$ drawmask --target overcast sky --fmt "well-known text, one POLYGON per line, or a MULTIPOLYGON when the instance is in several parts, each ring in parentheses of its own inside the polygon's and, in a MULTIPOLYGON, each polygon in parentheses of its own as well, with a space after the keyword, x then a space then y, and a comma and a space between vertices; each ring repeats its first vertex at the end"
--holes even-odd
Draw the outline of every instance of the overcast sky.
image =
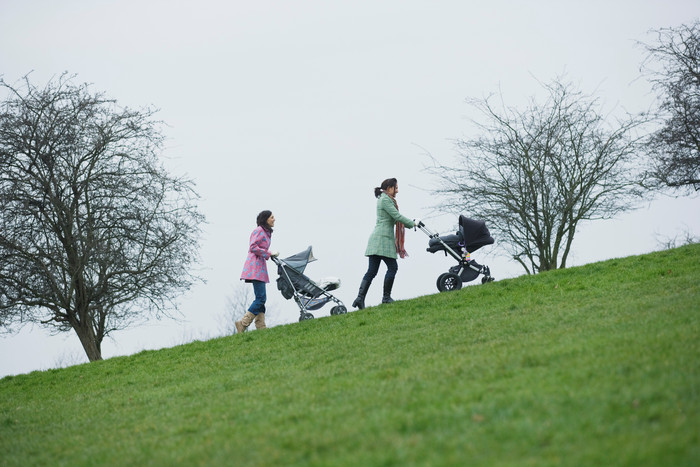
MULTIPOLYGON (((288 1, 0 0, 0 75, 12 84, 31 71, 31 81, 40 86, 65 70, 129 107, 155 106, 168 126, 164 160, 171 173, 189 175, 196 183, 207 222, 202 240, 200 274, 208 281, 182 296, 180 321, 163 320, 114 334, 102 344, 105 358, 222 335, 226 297, 241 284, 238 280, 257 213, 270 208, 278 219, 271 247, 288 256, 312 245, 318 260, 306 270, 311 279, 338 276, 343 284, 334 294, 350 307, 367 264, 363 253, 375 220, 373 188, 387 177, 399 178, 399 208, 404 215, 423 219, 433 231, 451 232, 457 220, 436 210, 441 201, 430 194, 437 182, 424 171, 431 155, 447 165, 455 160, 454 140, 476 134, 469 118, 477 116, 464 100, 502 91, 506 105, 517 106, 542 93, 541 84, 564 74, 583 91, 599 96, 611 112, 645 110, 654 102, 647 82, 638 75, 644 52, 635 42, 654 40, 649 30, 689 23, 700 16, 698 0, 514 1, 418 0, 288 1)), ((658 250, 662 241, 688 232, 700 236, 700 199, 663 197, 644 204, 639 210, 613 220, 582 225, 575 239, 570 266, 658 250)), ((75 333, 52 336, 40 328, 27 326, 18 334, 0 337, 0 376, 87 361, 75 333)), ((450 258, 425 252, 428 239, 422 232, 407 232, 408 258, 399 262, 394 298, 405 299, 436 292, 435 279, 455 263, 450 258)), ((525 271, 491 246, 474 253, 473 258, 490 265, 496 279, 519 276, 525 271)), ((296 323, 300 312, 293 301, 285 301, 273 285, 268 286, 270 323, 296 323)), ((374 284, 367 299, 368 305, 380 303, 380 284, 374 284)), ((329 306, 314 313, 319 317, 328 316, 329 306)))

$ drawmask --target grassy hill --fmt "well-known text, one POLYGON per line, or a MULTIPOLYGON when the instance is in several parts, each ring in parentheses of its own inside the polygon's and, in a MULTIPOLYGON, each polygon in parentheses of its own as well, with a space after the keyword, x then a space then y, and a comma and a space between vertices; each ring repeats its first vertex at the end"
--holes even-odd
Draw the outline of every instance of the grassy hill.
POLYGON ((700 465, 700 244, 676 249, 491 283, 320 319, 67 368, 0 379, 0 465, 515 465, 689 465, 700 465))

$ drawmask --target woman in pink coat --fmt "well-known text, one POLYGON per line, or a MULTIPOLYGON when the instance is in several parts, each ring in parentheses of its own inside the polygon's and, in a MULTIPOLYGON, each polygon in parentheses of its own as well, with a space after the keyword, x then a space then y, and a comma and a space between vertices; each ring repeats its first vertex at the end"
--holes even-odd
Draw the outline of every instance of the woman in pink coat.
POLYGON ((253 284, 255 299, 241 320, 234 323, 238 333, 245 331, 250 324, 254 321, 257 329, 266 328, 265 319, 266 285, 269 281, 266 262, 272 255, 277 257, 278 253, 269 251, 275 218, 268 209, 259 213, 257 217, 257 226, 251 234, 248 253, 240 279, 253 284))

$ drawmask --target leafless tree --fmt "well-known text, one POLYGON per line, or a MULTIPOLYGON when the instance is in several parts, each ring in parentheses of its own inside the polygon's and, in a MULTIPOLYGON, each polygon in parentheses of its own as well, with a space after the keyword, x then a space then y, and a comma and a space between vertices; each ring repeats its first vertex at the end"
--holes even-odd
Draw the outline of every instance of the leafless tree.
POLYGON ((226 303, 225 310, 221 318, 225 334, 232 334, 236 332, 236 329, 234 323, 242 318, 254 300, 254 295, 251 287, 246 284, 237 284, 232 290, 231 294, 226 297, 226 303))
POLYGON ((75 330, 90 362, 102 358, 101 343, 108 334, 153 316, 169 315, 176 308, 175 297, 199 279, 189 269, 197 259, 199 226, 203 219, 196 207, 197 196, 190 180, 169 176, 158 160, 163 140, 160 122, 153 119, 154 111, 149 109, 136 111, 120 107, 101 93, 91 93, 88 84, 74 84, 75 76, 64 74, 49 81, 44 88, 37 88, 27 76, 16 86, 0 80, 0 88, 8 92, 0 107, 0 328, 10 331, 27 322, 42 323, 57 332, 75 330))
MULTIPOLYGON (((232 292, 226 297, 226 305, 223 314, 220 316, 223 330, 227 334, 232 334, 236 332, 235 326, 234 322, 241 319, 251 305, 255 298, 252 287, 248 284, 240 283, 232 288, 232 292)), ((266 305, 266 323, 267 327, 273 327, 282 323, 282 316, 276 306, 270 304, 269 295, 266 305)))
POLYGON ((642 72, 648 77, 659 95, 659 103, 657 117, 661 123, 661 127, 650 136, 647 147, 652 157, 652 179, 660 185, 680 189, 700 190, 700 19, 691 24, 673 28, 660 29, 656 31, 657 41, 653 44, 642 44, 649 54, 642 66, 642 72))
POLYGON ((639 171, 634 169, 639 139, 632 134, 642 121, 633 117, 610 126, 605 122, 597 99, 582 93, 559 78, 544 86, 549 96, 544 104, 538 104, 533 98, 524 110, 493 105, 494 95, 481 100, 468 101, 482 114, 483 120, 475 123, 480 135, 471 139, 457 140, 458 166, 439 165, 435 160, 429 171, 438 176, 442 184, 435 192, 445 204, 440 204, 443 210, 462 213, 485 220, 500 246, 530 273, 565 267, 578 225, 582 221, 608 218, 632 208, 636 197, 641 195, 639 171))
POLYGON ((659 249, 664 250, 672 249, 681 246, 688 245, 700 242, 700 237, 693 235, 692 231, 687 227, 679 234, 670 237, 657 234, 656 238, 659 249))

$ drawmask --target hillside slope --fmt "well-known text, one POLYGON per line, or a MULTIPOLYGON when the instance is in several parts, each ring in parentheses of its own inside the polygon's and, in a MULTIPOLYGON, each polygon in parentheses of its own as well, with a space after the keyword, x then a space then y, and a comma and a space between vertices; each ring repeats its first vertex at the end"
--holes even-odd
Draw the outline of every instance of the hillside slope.
POLYGON ((491 283, 320 319, 57 370, 0 379, 0 465, 610 465, 698 465, 700 451, 700 244, 681 248, 491 283))

